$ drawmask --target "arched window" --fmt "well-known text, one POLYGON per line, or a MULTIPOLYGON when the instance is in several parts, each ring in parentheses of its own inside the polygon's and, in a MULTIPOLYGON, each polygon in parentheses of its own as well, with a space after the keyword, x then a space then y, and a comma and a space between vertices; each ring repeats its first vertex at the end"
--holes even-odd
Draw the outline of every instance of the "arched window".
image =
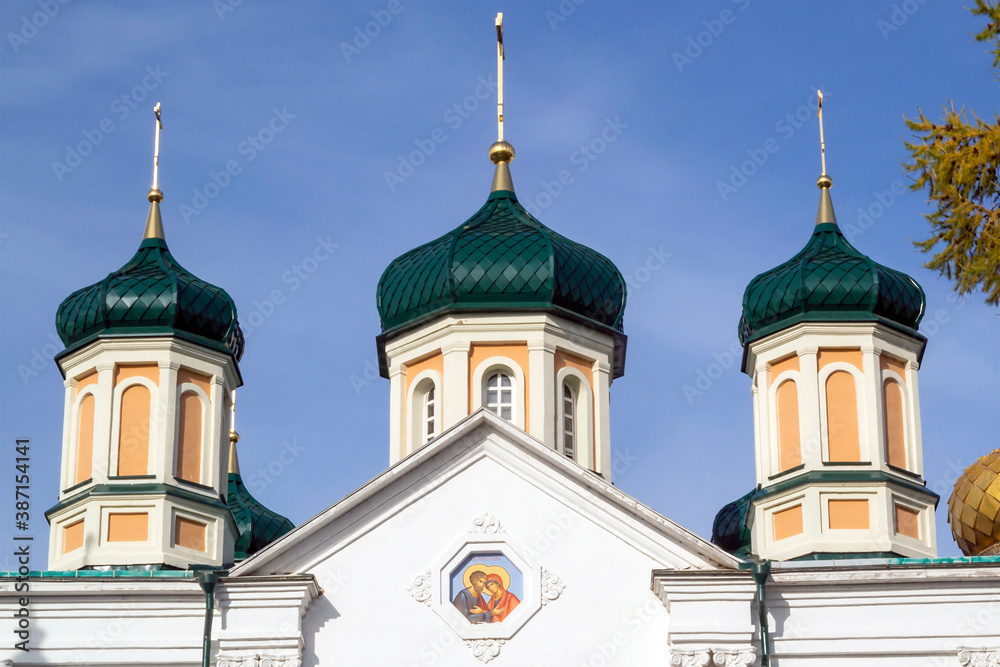
POLYGON ((487 378, 484 395, 484 406, 502 418, 508 420, 513 419, 514 395, 514 384, 512 376, 504 371, 495 371, 487 378))
POLYGON ((801 465, 803 461, 800 440, 800 433, 797 386, 795 380, 786 380, 779 385, 776 393, 778 436, 778 452, 779 462, 778 473, 801 465))
POLYGON ((576 434, 577 427, 576 422, 576 398, 575 393, 568 382, 562 384, 562 453, 571 459, 575 458, 576 434))
POLYGON ((117 476, 143 476, 148 474, 149 460, 151 401, 151 392, 144 384, 136 383, 128 386, 121 394, 119 410, 119 424, 117 462, 117 476))
POLYGON ((202 470, 203 410, 203 404, 199 395, 192 391, 186 391, 180 397, 178 411, 179 424, 177 438, 176 467, 176 477, 191 482, 202 483, 202 470))
POLYGON ((422 442, 425 444, 431 440, 436 434, 436 411, 435 388, 432 383, 428 390, 423 393, 423 408, 422 412, 423 434, 422 442))

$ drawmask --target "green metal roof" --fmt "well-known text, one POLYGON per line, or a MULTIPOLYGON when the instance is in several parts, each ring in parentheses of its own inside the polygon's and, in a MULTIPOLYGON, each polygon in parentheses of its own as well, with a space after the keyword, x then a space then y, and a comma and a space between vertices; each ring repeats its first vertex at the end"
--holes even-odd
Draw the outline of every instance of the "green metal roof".
POLYGON ((243 483, 240 472, 229 472, 227 501, 237 525, 239 535, 235 543, 235 561, 244 560, 292 530, 295 526, 290 520, 266 508, 250 494, 243 483))
MULTIPOLYGON (((172 256, 163 238, 145 238, 133 258, 120 269, 108 275, 104 280, 74 292, 59 307, 56 318, 57 331, 64 344, 70 349, 88 342, 96 336, 129 335, 160 335, 182 332, 196 336, 196 341, 231 352, 239 361, 244 347, 244 339, 238 323, 235 303, 225 291, 198 278, 182 267, 172 256)), ((158 202, 152 202, 150 217, 159 219, 158 202)))
POLYGON ((421 319, 453 310, 507 311, 514 310, 549 310, 573 315, 589 325, 619 333, 623 330, 623 317, 626 301, 625 281, 613 263, 598 252, 570 240, 547 228, 523 208, 512 190, 499 190, 492 193, 479 211, 456 229, 395 259, 384 272, 378 284, 377 301, 383 332, 396 332, 421 319))
POLYGON ((738 499, 727 504, 718 512, 713 522, 711 542, 737 557, 745 557, 751 553, 751 542, 752 500, 757 490, 752 490, 738 499))
POLYGON ((915 335, 925 308, 925 297, 922 288, 910 276, 878 264, 852 246, 844 236, 833 217, 831 204, 829 221, 817 224, 805 247, 790 260, 754 278, 745 290, 739 329, 740 342, 744 344, 803 321, 882 321, 915 335))

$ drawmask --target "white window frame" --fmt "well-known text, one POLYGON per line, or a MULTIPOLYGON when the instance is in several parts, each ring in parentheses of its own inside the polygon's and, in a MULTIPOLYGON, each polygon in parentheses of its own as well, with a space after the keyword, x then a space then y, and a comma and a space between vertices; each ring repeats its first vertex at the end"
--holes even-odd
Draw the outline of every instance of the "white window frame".
MULTIPOLYGON (((862 371, 852 364, 844 362, 834 362, 828 364, 819 370, 817 387, 820 401, 820 439, 822 450, 822 464, 827 465, 837 465, 844 462, 834 462, 830 460, 828 425, 827 382, 830 376, 836 372, 843 371, 849 373, 854 381, 856 400, 857 424, 859 439, 859 463, 872 463, 872 457, 867 428, 867 413, 864 398, 864 377, 862 371)), ((856 462, 848 462, 849 465, 856 462)))
MULTIPOLYGON (((175 414, 174 437, 172 445, 172 477, 182 483, 191 482, 205 486, 215 486, 205 481, 210 469, 212 456, 208 446, 212 429, 210 422, 212 415, 210 398, 206 392, 198 385, 191 383, 182 383, 177 388, 175 400, 175 414), (201 460, 199 480, 188 480, 180 478, 180 472, 178 468, 178 459, 181 430, 180 417, 180 400, 187 392, 196 395, 200 400, 202 411, 202 433, 200 446, 201 460)), ((228 462, 228 452, 226 458, 228 462)))
POLYGON ((792 381, 796 386, 799 432, 799 438, 800 456, 803 464, 808 464, 806 453, 806 439, 803 429, 804 400, 801 373, 797 370, 787 370, 772 379, 768 376, 769 385, 767 393, 768 430, 769 472, 768 477, 773 477, 788 471, 782 471, 780 465, 780 458, 779 425, 777 395, 779 389, 785 382, 792 381))
POLYGON ((442 406, 444 401, 442 376, 435 370, 427 369, 417 374, 410 382, 406 398, 406 435, 405 454, 412 453, 432 440, 426 437, 426 420, 424 410, 425 405, 424 396, 427 392, 428 387, 433 387, 435 396, 434 433, 433 437, 440 435, 442 431, 442 406))
POLYGON ((911 399, 908 387, 903 377, 893 370, 887 369, 880 374, 878 390, 879 398, 878 408, 880 418, 881 432, 878 437, 881 444, 881 457, 888 466, 888 443, 886 437, 886 428, 887 418, 885 396, 885 382, 892 381, 897 383, 901 392, 903 416, 903 431, 904 449, 906 457, 906 465, 903 469, 909 472, 914 472, 916 468, 916 457, 915 446, 912 446, 911 427, 911 399))
POLYGON ((480 363, 474 371, 472 387, 473 391, 472 404, 475 409, 485 408, 486 391, 486 382, 496 371, 505 372, 511 375, 513 381, 512 402, 512 418, 509 422, 523 430, 525 426, 525 406, 524 402, 525 380, 523 371, 519 365, 509 358, 500 356, 487 359, 480 363))
POLYGON ((579 369, 565 366, 556 373, 557 398, 556 402, 558 419, 557 438, 558 451, 564 454, 563 431, 564 404, 562 394, 564 385, 569 384, 574 393, 574 455, 571 459, 586 467, 592 468, 594 443, 593 426, 593 391, 589 380, 579 369))
POLYGON ((150 392, 150 413, 147 468, 146 476, 157 474, 155 469, 157 457, 156 440, 157 407, 159 403, 159 387, 146 377, 132 377, 124 380, 113 389, 112 407, 111 436, 108 477, 120 477, 118 466, 119 460, 121 413, 122 396, 126 390, 135 385, 142 385, 150 392))

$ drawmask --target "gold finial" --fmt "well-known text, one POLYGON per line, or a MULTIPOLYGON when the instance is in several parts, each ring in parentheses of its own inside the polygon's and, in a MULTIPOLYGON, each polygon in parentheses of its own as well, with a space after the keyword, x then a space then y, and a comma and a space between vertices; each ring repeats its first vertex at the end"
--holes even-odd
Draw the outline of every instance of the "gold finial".
POLYGON ((498 13, 495 21, 498 44, 498 105, 497 109, 498 119, 498 143, 504 141, 503 130, 503 63, 505 59, 503 40, 503 17, 502 13, 498 13))
POLYGON ((152 188, 149 193, 148 198, 150 202, 157 202, 162 201, 163 195, 158 186, 158 161, 159 153, 160 131, 163 127, 161 118, 160 103, 157 103, 154 108, 154 112, 156 120, 154 147, 154 159, 152 188))
POLYGON ((498 85, 497 89, 498 97, 497 111, 498 123, 498 140, 489 148, 489 158, 496 166, 491 192, 502 191, 514 191, 508 164, 514 159, 515 153, 513 146, 504 139, 503 124, 503 65, 505 58, 503 39, 503 13, 498 13, 495 21, 498 47, 497 56, 497 77, 498 85))
POLYGON ((825 160, 825 145, 823 129, 823 118, 822 114, 823 98, 822 90, 817 90, 818 102, 818 113, 821 149, 821 161, 822 171, 816 185, 821 189, 825 188, 829 189, 832 185, 832 180, 827 174, 825 160))
POLYGON ((234 389, 231 393, 231 408, 230 431, 229 435, 230 445, 228 472, 238 474, 240 473, 236 449, 236 446, 239 440, 239 436, 235 429, 235 417, 236 393, 234 389))

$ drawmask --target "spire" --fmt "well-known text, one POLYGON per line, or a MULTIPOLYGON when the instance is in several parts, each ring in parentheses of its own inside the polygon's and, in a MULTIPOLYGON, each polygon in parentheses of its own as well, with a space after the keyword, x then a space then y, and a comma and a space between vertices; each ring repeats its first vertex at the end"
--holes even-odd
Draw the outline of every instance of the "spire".
POLYGON ((156 118, 154 150, 153 182, 152 187, 147 196, 150 203, 150 207, 145 228, 143 239, 165 239, 159 205, 163 198, 163 194, 158 187, 158 164, 160 131, 162 127, 160 106, 158 102, 153 110, 156 118))
POLYGON ((239 436, 235 429, 235 419, 236 393, 234 389, 231 393, 231 408, 230 431, 229 435, 230 445, 228 468, 228 474, 240 474, 236 446, 239 440, 239 436))
POLYGON ((489 149, 490 160, 496 165, 494 177, 491 186, 491 192, 504 191, 514 192, 514 188, 509 167, 509 163, 513 160, 515 153, 513 146, 508 142, 504 140, 503 127, 503 64, 505 57, 503 39, 503 18, 502 13, 498 13, 495 20, 498 44, 497 58, 498 74, 498 102, 497 106, 498 126, 498 140, 489 149))
POLYGON ((825 153, 825 144, 824 140, 822 112, 823 96, 822 91, 818 89, 818 112, 821 148, 821 161, 822 171, 821 175, 817 181, 817 186, 821 191, 819 207, 817 215, 816 224, 831 223, 835 224, 837 223, 829 190, 832 186, 832 179, 826 174, 825 153))

